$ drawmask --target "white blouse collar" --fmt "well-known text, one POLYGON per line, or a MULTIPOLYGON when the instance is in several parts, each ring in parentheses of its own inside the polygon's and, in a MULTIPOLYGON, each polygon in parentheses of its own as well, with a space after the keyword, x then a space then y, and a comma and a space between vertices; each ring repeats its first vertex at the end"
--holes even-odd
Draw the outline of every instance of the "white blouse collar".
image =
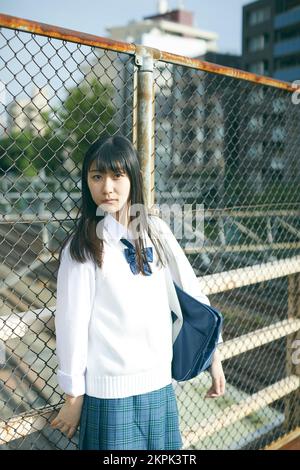
MULTIPOLYGON (((134 244, 134 239, 132 231, 116 220, 114 216, 107 212, 103 220, 104 234, 105 239, 115 244, 119 243, 121 238, 125 238, 130 241, 134 244)), ((148 236, 144 230, 144 238, 147 243, 151 242, 148 236)))
POLYGON ((121 238, 125 238, 131 240, 132 238, 131 231, 126 227, 115 219, 115 217, 109 213, 107 213, 104 218, 104 227, 107 237, 111 241, 115 243, 119 242, 121 238))

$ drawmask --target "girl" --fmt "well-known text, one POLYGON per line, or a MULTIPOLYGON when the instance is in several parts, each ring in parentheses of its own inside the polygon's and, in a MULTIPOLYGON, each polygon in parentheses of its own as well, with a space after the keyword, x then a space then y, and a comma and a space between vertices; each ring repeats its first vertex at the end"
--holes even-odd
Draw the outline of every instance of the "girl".
MULTIPOLYGON (((130 141, 122 135, 102 137, 92 145, 85 155, 82 170, 82 211, 77 227, 61 248, 57 284, 57 300, 55 320, 58 367, 57 376, 58 384, 65 393, 65 402, 51 425, 71 438, 80 424, 79 449, 133 449, 158 450, 181 449, 182 443, 179 427, 178 410, 171 375, 172 349, 172 321, 163 269, 168 265, 174 281, 180 286, 203 302, 209 304, 208 298, 200 292, 198 281, 191 266, 182 249, 166 223, 156 216, 150 215, 144 203, 142 174, 137 153, 130 141), (138 220, 133 213, 137 208, 139 215, 138 220)), ((216 350, 211 368, 212 385, 206 397, 218 397, 225 393, 225 380, 220 358, 216 350)))

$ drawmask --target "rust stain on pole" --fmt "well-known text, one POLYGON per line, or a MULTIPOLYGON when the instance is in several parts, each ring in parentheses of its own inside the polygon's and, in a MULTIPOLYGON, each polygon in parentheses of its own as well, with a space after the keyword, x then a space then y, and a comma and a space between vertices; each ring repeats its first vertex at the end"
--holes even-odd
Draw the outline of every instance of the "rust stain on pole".
POLYGON ((153 115, 154 111, 153 80, 153 58, 148 49, 141 46, 137 46, 136 63, 139 67, 137 73, 137 148, 141 161, 141 166, 144 177, 146 203, 148 207, 152 207, 154 203, 154 159, 153 136, 153 115))

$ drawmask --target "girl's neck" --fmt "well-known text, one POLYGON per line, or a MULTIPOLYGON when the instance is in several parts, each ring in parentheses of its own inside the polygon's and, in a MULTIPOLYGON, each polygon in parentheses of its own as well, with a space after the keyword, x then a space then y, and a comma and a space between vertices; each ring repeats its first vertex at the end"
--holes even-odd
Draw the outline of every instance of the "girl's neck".
POLYGON ((128 226, 129 220, 128 215, 128 211, 122 208, 120 211, 118 211, 115 213, 113 215, 118 222, 123 225, 127 228, 128 226))

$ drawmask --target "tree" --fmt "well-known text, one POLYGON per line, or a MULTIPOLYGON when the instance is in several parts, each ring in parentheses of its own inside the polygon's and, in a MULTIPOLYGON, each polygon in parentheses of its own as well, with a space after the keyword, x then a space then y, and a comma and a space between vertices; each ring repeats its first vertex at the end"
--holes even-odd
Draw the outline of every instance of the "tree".
POLYGON ((115 108, 111 105, 114 92, 112 85, 103 85, 95 78, 89 83, 85 81, 78 86, 70 90, 69 95, 65 101, 62 110, 59 114, 59 118, 62 122, 62 129, 65 136, 65 144, 71 152, 72 158, 76 164, 82 162, 83 156, 89 146, 105 132, 112 135, 116 131, 116 127, 113 122, 113 118, 115 113, 115 108))
POLYGON ((95 78, 91 83, 85 81, 70 90, 68 95, 61 108, 57 109, 52 108, 51 114, 47 112, 41 113, 45 125, 42 132, 38 132, 30 122, 24 129, 12 130, 0 140, 0 174, 8 171, 26 176, 36 176, 42 169, 46 169, 46 173, 67 172, 66 159, 71 159, 78 168, 89 145, 99 138, 104 131, 112 135, 116 130, 113 120, 115 108, 111 105, 114 91, 113 86, 100 84, 95 78))

